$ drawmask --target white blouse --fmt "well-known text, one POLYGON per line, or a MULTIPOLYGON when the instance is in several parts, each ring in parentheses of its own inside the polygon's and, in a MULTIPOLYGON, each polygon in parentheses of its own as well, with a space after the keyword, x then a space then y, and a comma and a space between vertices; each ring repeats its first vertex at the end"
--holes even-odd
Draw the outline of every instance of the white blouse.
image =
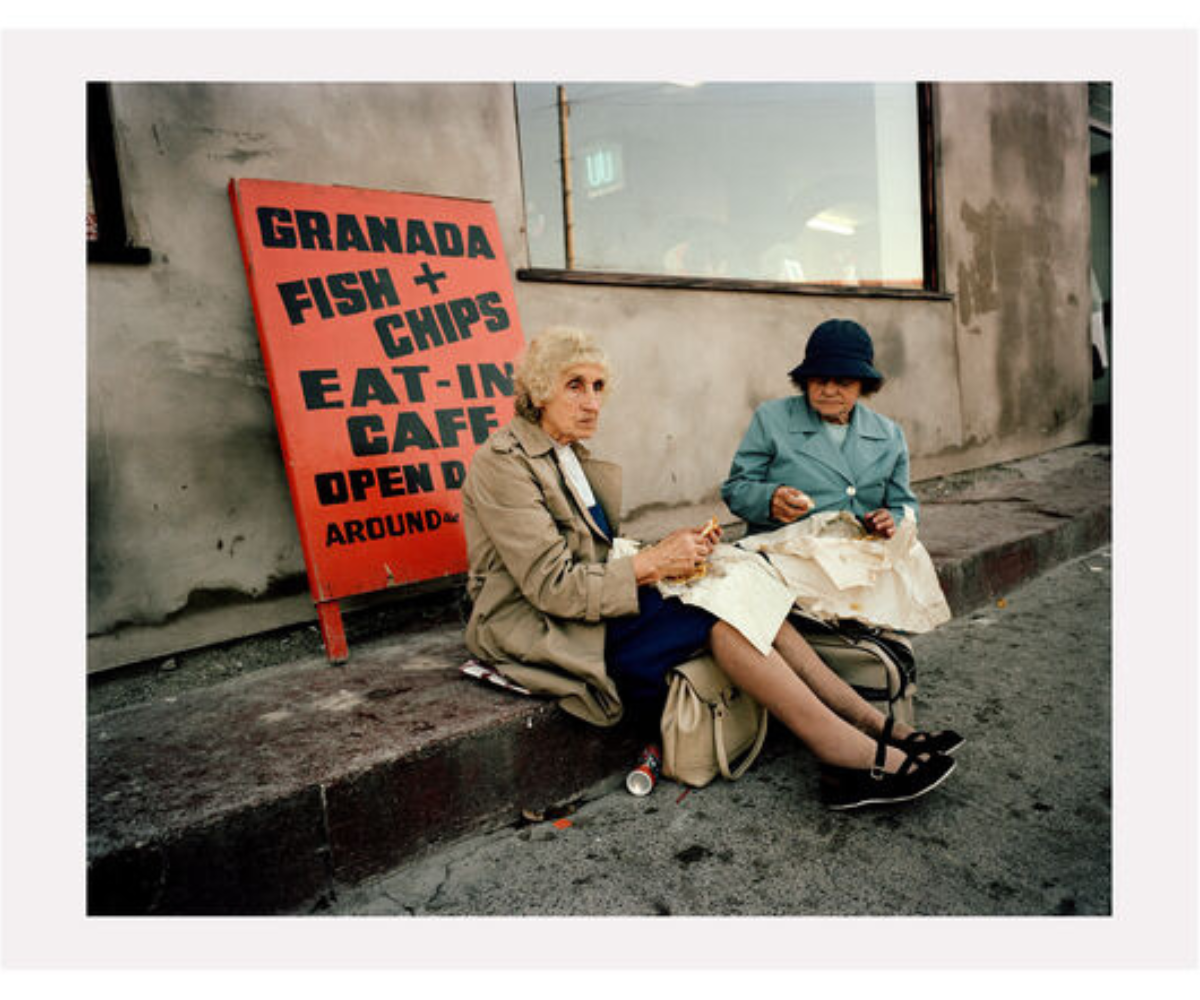
POLYGON ((822 426, 832 440, 836 447, 842 448, 845 442, 849 427, 849 424, 835 424, 827 421, 823 421, 822 426))
POLYGON ((575 489, 588 508, 594 507, 597 502, 590 484, 575 452, 570 445, 559 446, 555 445, 555 450, 559 464, 565 478, 575 489))

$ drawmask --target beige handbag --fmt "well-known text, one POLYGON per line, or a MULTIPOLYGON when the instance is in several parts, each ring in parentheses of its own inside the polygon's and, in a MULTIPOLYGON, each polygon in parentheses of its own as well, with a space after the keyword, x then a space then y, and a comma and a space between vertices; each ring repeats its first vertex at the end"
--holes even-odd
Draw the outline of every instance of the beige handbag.
POLYGON ((674 668, 669 675, 667 700, 661 719, 663 746, 663 775, 695 788, 706 786, 719 773, 731 781, 739 778, 759 755, 767 734, 768 712, 749 695, 736 688, 710 655, 702 655, 674 668), (741 759, 735 766, 731 765, 740 755, 741 759))
POLYGON ((820 658, 864 699, 883 713, 911 726, 915 726, 916 665, 911 642, 902 635, 886 630, 864 626, 855 622, 844 622, 834 625, 818 621, 800 614, 793 614, 789 619, 820 658))

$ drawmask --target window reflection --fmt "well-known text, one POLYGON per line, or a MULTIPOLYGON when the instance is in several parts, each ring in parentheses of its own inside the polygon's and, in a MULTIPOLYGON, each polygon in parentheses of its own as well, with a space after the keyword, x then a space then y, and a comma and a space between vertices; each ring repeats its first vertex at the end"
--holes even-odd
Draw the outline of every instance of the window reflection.
POLYGON ((921 207, 917 93, 915 84, 757 84, 593 83, 568 85, 522 84, 517 89, 530 259, 533 267, 799 282, 922 287, 921 207))

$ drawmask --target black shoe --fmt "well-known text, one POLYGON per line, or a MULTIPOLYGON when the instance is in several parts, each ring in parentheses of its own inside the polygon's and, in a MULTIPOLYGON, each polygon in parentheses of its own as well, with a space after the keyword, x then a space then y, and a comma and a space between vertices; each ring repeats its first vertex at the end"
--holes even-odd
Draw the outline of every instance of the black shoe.
POLYGON ((821 775, 823 800, 830 809, 847 810, 869 805, 896 803, 913 800, 931 791, 946 780, 957 765, 952 758, 923 749, 907 753, 905 760, 897 772, 889 773, 883 770, 893 722, 890 718, 879 740, 874 765, 869 769, 853 769, 824 764, 821 775))
POLYGON ((891 737, 888 743, 910 754, 926 753, 947 755, 952 754, 966 742, 965 738, 953 730, 942 730, 935 732, 917 731, 904 738, 891 737))

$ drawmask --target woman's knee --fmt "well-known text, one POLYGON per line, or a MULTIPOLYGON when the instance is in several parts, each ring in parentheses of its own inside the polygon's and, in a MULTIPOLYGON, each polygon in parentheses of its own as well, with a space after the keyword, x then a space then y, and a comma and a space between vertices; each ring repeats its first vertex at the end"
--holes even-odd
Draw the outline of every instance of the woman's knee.
POLYGON ((715 647, 718 643, 724 646, 731 646, 750 645, 738 631, 726 622, 718 619, 714 623, 709 634, 710 644, 715 647))

